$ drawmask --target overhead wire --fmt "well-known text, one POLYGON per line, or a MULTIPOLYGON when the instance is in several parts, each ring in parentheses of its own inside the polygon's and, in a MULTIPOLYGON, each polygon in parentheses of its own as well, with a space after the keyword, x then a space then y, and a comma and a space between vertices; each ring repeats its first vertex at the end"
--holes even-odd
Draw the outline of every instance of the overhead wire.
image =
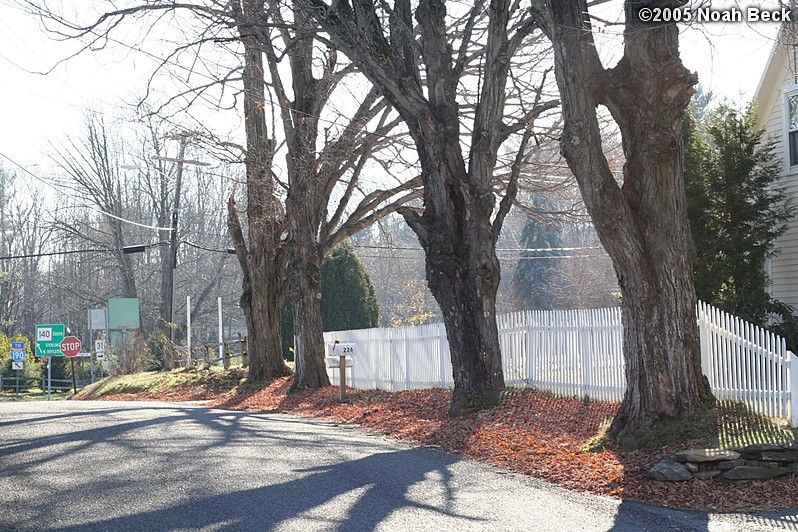
POLYGON ((29 258, 37 258, 53 256, 66 255, 84 253, 94 253, 98 252, 107 253, 133 253, 139 251, 131 251, 132 248, 142 248, 142 250, 154 247, 161 243, 155 243, 153 244, 138 246, 128 246, 120 248, 92 248, 72 250, 68 250, 49 252, 44 252, 28 254, 4 256, 0 256, 0 260, 24 259, 29 258))
POLYGON ((147 229, 153 229, 161 231, 172 231, 172 227, 162 227, 139 223, 116 215, 103 210, 95 206, 85 203, 65 189, 50 182, 45 179, 38 176, 2 152, 0 152, 0 156, 36 180, 50 187, 59 193, 77 202, 78 206, 94 211, 127 224, 147 229))

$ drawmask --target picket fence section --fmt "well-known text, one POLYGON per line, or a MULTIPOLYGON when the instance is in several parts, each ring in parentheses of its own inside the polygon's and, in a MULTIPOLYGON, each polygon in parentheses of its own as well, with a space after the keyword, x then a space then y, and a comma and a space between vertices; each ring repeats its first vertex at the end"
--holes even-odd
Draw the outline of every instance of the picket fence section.
POLYGON ((702 371, 708 378, 717 399, 744 402, 755 411, 771 417, 788 418, 791 426, 798 427, 798 356, 787 350, 785 340, 770 332, 700 301, 697 308, 702 357, 702 371))
MULTIPOLYGON (((556 311, 526 311, 501 315, 497 319, 505 380, 508 386, 534 388, 565 396, 576 396, 611 402, 621 401, 625 390, 624 362, 622 354, 623 334, 620 308, 556 311)), ((789 418, 791 426, 798 426, 798 371, 791 371, 798 360, 780 337, 699 301, 697 309, 702 359, 702 369, 718 399, 742 401, 757 412, 774 417, 789 418)), ((450 388, 454 386, 449 348, 443 323, 415 327, 366 329, 325 333, 325 343, 330 344, 336 341, 357 344, 352 366, 347 372, 350 386, 359 389, 378 389, 392 391, 425 388, 450 388)), ((338 385, 338 370, 329 368, 328 373, 333 383, 338 385)))

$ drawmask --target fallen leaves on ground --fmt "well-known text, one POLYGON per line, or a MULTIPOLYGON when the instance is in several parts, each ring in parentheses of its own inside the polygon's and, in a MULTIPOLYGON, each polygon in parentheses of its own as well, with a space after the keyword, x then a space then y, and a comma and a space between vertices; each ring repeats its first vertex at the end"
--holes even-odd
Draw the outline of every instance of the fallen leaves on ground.
POLYGON ((614 447, 595 452, 582 451, 586 443, 597 434, 601 425, 614 416, 618 405, 554 397, 546 393, 527 391, 512 392, 494 408, 451 419, 447 414, 451 391, 436 389, 414 390, 391 393, 378 391, 348 390, 346 403, 339 402, 338 388, 330 387, 318 390, 302 390, 288 394, 293 377, 278 379, 256 390, 223 394, 224 385, 239 381, 234 374, 229 383, 223 381, 204 388, 186 388, 165 396, 143 393, 107 396, 103 399, 155 399, 176 401, 212 399, 208 406, 246 411, 281 413, 318 418, 335 423, 355 424, 379 431, 389 436, 438 448, 443 451, 541 479, 564 488, 669 507, 727 512, 773 510, 798 507, 798 483, 793 475, 765 482, 734 484, 713 480, 696 480, 674 483, 658 483, 645 478, 641 475, 657 462, 678 449, 664 449, 657 452, 625 451, 614 447))

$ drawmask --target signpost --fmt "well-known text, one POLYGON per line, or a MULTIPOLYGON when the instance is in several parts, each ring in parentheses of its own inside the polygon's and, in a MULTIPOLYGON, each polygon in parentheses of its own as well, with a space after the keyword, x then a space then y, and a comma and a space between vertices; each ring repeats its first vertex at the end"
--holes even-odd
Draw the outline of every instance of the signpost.
MULTIPOLYGON (((100 378, 103 378, 103 367, 102 362, 104 358, 104 353, 106 344, 104 339, 95 339, 94 342, 94 348, 96 360, 100 362, 100 378)), ((93 372, 92 374, 92 382, 93 380, 93 372)), ((93 363, 92 365, 92 372, 93 370, 93 363)))
POLYGON ((48 357, 48 361, 47 365, 48 371, 48 401, 51 400, 51 388, 52 356, 63 356, 61 349, 61 343, 64 339, 64 324, 45 324, 36 326, 36 341, 35 356, 40 357, 48 357))
POLYGON ((355 353, 355 343, 340 343, 336 340, 335 343, 329 345, 329 351, 331 356, 338 356, 339 378, 339 400, 343 403, 345 400, 345 385, 346 377, 347 357, 352 357, 355 353))
POLYGON ((79 339, 71 335, 66 337, 61 341, 60 346, 61 353, 65 356, 70 358, 73 386, 73 393, 77 393, 75 371, 75 363, 74 358, 77 357, 81 350, 81 343, 79 339))
MULTIPOLYGON (((103 308, 88 310, 89 326, 89 345, 92 345, 92 341, 94 340, 94 330, 106 331, 108 325, 107 314, 107 309, 103 308)), ((90 356, 90 368, 91 382, 94 383, 94 363, 90 356)), ((104 351, 104 349, 95 349, 95 352, 104 351)), ((102 359, 99 356, 97 360, 102 359)))

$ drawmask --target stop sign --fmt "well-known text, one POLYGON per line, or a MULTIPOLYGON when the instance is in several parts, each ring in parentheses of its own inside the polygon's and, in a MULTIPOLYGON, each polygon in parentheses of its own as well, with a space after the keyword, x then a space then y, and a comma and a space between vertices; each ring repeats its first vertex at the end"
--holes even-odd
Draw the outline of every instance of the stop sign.
POLYGON ((75 357, 80 353, 81 349, 81 343, 79 339, 74 336, 67 336, 63 338, 60 344, 61 353, 67 357, 75 357))

